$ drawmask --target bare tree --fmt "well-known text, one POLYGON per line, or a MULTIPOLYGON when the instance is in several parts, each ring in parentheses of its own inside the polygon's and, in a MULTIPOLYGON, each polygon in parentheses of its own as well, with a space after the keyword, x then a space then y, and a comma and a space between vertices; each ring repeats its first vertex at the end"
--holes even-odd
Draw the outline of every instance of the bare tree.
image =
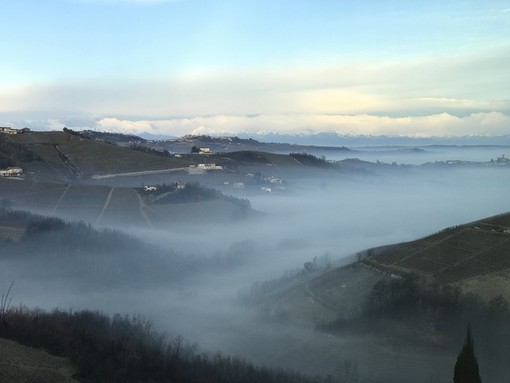
POLYGON ((358 364, 356 360, 345 359, 342 364, 339 362, 337 366, 337 371, 339 378, 340 383, 357 383, 360 381, 359 376, 358 364))
POLYGON ((10 295, 14 282, 15 281, 12 281, 6 293, 1 295, 0 302, 0 319, 4 319, 9 309, 10 305, 12 301, 12 297, 10 297, 10 295))

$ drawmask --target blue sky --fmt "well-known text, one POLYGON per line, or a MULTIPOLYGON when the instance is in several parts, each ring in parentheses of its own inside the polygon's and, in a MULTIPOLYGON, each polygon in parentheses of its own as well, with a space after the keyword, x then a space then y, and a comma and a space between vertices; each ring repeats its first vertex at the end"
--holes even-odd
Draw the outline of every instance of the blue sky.
POLYGON ((41 129, 82 128, 177 135, 194 132, 215 134, 247 132, 301 133, 336 132, 341 134, 440 135, 493 135, 510 133, 510 3, 506 1, 359 1, 173 0, 19 0, 1 3, 0 66, 0 124, 41 129))

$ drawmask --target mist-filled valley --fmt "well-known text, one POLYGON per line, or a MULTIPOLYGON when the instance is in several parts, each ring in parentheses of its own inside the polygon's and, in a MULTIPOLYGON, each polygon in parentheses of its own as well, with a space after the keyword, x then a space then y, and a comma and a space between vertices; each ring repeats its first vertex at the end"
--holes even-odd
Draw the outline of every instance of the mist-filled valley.
MULTIPOLYGON (((36 155, 18 162, 26 170, 24 176, 0 178, 0 189, 3 207, 0 216, 0 293, 10 290, 11 307, 72 310, 99 310, 106 314, 142 315, 170 339, 180 336, 189 344, 196 344, 205 352, 239 356, 259 366, 287 369, 312 376, 346 381, 345 371, 355 364, 359 382, 416 381, 450 382, 456 355, 462 344, 465 329, 472 320, 474 337, 485 332, 476 326, 481 322, 463 315, 457 324, 460 333, 446 339, 444 331, 419 324, 412 330, 413 319, 402 319, 403 327, 372 324, 360 330, 345 320, 356 320, 380 278, 403 278, 416 272, 430 283, 439 275, 435 270, 376 260, 384 246, 421 239, 451 227, 455 227, 510 211, 509 169, 504 156, 495 161, 495 150, 509 152, 507 147, 488 149, 441 147, 438 161, 420 161, 421 152, 392 152, 391 162, 377 156, 379 148, 370 151, 373 161, 353 160, 357 153, 333 154, 334 159, 247 151, 244 155, 212 154, 178 157, 177 171, 144 172, 143 161, 157 169, 157 161, 172 161, 168 158, 111 145, 111 153, 128 159, 133 152, 138 162, 133 173, 127 164, 113 165, 101 174, 75 150, 88 141, 69 134, 51 136, 59 157, 50 157, 43 136, 24 137, 17 140, 36 155), (193 169, 205 161, 223 167, 199 172, 193 169), (331 325, 341 319, 346 321, 338 328, 331 325), (334 282, 324 282, 337 271, 334 282)), ((474 277, 463 285, 462 279, 446 285, 480 296, 481 302, 489 302, 499 295, 474 277)), ((487 230, 487 245, 509 257, 508 225, 498 223, 498 232, 487 230)), ((503 299, 510 298, 506 266, 479 274, 481 279, 496 274, 503 299)), ((500 372, 499 355, 478 355, 486 382, 498 375, 487 373, 488 366, 500 372)), ((449 247, 452 254, 473 246, 463 237, 449 247)), ((100 164, 110 147, 90 142, 100 164)), ((443 238, 422 246, 426 248, 444 243, 443 238)), ((466 236, 471 238, 476 229, 469 227, 466 236)), ((440 272, 460 263, 456 260, 440 272)))

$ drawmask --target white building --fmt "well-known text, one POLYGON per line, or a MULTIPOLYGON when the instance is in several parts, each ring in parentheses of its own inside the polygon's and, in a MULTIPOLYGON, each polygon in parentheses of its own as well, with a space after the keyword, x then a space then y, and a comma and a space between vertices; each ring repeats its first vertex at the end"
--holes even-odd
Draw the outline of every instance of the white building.
POLYGON ((0 133, 11 134, 17 134, 19 130, 8 127, 0 127, 0 133))
POLYGON ((199 169, 210 170, 221 170, 223 169, 222 166, 218 165, 214 164, 216 163, 211 163, 205 164, 202 163, 197 165, 197 166, 199 169))
POLYGON ((497 164, 500 165, 506 165, 510 164, 510 159, 508 158, 503 154, 502 156, 497 158, 497 164))
POLYGON ((16 167, 9 167, 6 169, 0 169, 0 176, 3 177, 7 177, 20 176, 24 173, 23 172, 22 168, 16 167))

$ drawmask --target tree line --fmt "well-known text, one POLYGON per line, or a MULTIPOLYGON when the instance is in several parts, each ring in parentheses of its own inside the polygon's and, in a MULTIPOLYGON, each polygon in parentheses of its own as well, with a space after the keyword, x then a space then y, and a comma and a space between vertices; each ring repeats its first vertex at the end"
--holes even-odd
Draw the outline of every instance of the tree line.
POLYGON ((375 284, 363 303, 361 313, 354 317, 340 319, 318 327, 330 331, 351 331, 358 332, 377 331, 390 337, 395 336, 395 329, 399 329, 398 339, 402 339, 402 330, 406 333, 405 342, 436 348, 440 352, 446 352, 452 355, 458 352, 459 340, 463 338, 468 322, 476 330, 477 340, 477 353, 484 376, 492 381, 500 381, 501 376, 510 377, 510 368, 507 358, 510 353, 510 345, 507 341, 510 337, 510 304, 501 294, 489 300, 483 300, 477 295, 464 292, 458 287, 450 285, 442 285, 423 280, 414 274, 401 279, 383 279, 375 284), (432 344, 429 340, 432 336, 435 340, 432 344))
POLYGON ((21 166, 21 163, 24 162, 36 161, 41 159, 37 154, 32 151, 28 149, 23 145, 13 142, 8 139, 5 134, 0 134, 0 168, 12 167, 17 166, 21 166))
POLYGON ((224 383, 231 382, 244 383, 318 383, 324 381, 319 378, 310 378, 294 372, 258 367, 240 358, 200 352, 197 346, 188 344, 180 337, 169 339, 153 330, 151 323, 138 316, 123 316, 118 314, 111 317, 97 311, 71 311, 55 310, 51 312, 29 309, 25 307, 10 308, 0 320, 0 337, 13 340, 27 346, 47 349, 52 354, 69 358, 77 368, 76 378, 82 381, 117 383, 141 382, 196 383, 224 383))

